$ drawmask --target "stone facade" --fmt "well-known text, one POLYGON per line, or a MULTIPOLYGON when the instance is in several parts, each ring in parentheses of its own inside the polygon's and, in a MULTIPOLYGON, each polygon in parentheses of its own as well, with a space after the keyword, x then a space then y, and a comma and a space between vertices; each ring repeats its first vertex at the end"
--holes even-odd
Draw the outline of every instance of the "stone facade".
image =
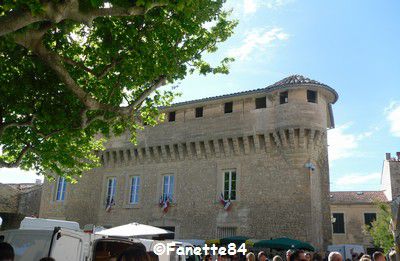
POLYGON ((386 153, 386 157, 383 163, 382 173, 381 178, 382 190, 386 191, 385 192, 386 197, 391 201, 397 197, 400 196, 400 152, 396 152, 396 157, 392 157, 391 153, 386 153))
POLYGON ((135 221, 152 225, 175 228, 175 238, 198 238, 207 239, 229 234, 241 235, 253 238, 266 238, 286 236, 310 242, 320 249, 331 243, 331 232, 329 194, 329 173, 326 129, 334 127, 331 104, 337 101, 337 93, 328 86, 300 76, 291 76, 267 88, 176 104, 162 110, 168 115, 175 114, 174 121, 167 121, 154 127, 147 127, 138 134, 138 143, 136 147, 130 143, 128 134, 109 140, 106 145, 106 149, 100 156, 104 166, 87 172, 75 185, 67 184, 64 200, 56 200, 57 184, 46 182, 43 188, 40 217, 74 220, 82 225, 90 223, 113 226, 135 221), (236 199, 232 200, 229 211, 225 211, 218 197, 224 189, 224 171, 236 171, 236 199), (159 200, 163 192, 163 175, 173 175, 175 180, 171 207, 165 214, 160 207, 159 200), (107 179, 111 177, 116 178, 115 204, 110 212, 106 212, 107 179), (140 176, 139 200, 137 204, 129 204, 132 176, 140 176), (225 103, 233 103, 232 113, 224 113, 225 103), (196 109, 202 107, 203 117, 196 117, 196 109), (256 108, 256 102, 266 103, 265 108, 256 108))
POLYGON ((39 216, 39 212, 41 199, 42 185, 33 183, 24 183, 22 184, 0 184, 0 193, 1 197, 0 204, 0 216, 3 220, 3 225, 2 223, 1 229, 17 228, 20 224, 20 221, 26 216, 39 216))
MULTIPOLYGON (((344 218, 343 223, 344 227, 344 231, 338 233, 338 232, 333 229, 332 240, 332 244, 347 244, 364 245, 365 250, 374 249, 373 240, 371 236, 366 232, 365 228, 366 222, 368 225, 368 217, 365 215, 373 215, 377 216, 379 213, 378 202, 387 203, 388 201, 383 191, 346 191, 342 192, 331 192, 331 209, 332 217, 336 214, 342 214, 344 218)), ((335 222, 339 222, 339 220, 335 220, 335 222)))

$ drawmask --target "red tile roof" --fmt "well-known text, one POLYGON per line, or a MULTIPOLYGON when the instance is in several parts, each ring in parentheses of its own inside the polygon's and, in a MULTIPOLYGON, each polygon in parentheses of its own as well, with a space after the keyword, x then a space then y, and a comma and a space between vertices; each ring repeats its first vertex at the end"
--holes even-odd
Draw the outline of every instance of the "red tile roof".
POLYGON ((369 204, 379 202, 388 202, 388 200, 385 195, 383 191, 339 191, 335 192, 330 192, 330 200, 331 204, 369 204))

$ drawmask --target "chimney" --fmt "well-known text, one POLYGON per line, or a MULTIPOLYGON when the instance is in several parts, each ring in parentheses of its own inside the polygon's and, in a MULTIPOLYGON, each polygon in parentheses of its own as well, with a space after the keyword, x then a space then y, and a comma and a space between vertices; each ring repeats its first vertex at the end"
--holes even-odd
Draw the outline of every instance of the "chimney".
POLYGON ((399 160, 400 162, 400 152, 396 152, 398 162, 399 160))
POLYGON ((386 160, 389 160, 387 161, 391 160, 391 153, 386 153, 386 160))

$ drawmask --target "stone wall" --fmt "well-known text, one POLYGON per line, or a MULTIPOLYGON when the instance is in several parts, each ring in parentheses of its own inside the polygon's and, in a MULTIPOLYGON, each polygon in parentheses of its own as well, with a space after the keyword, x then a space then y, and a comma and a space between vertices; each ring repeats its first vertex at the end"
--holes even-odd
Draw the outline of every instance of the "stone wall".
POLYGON ((362 245, 366 248, 370 248, 374 247, 372 238, 369 234, 365 233, 364 224, 364 213, 379 213, 378 208, 376 204, 331 204, 331 213, 344 213, 345 229, 345 234, 337 234, 333 233, 332 240, 332 244, 351 244, 362 245))
POLYGON ((42 186, 35 184, 0 184, 0 215, 3 220, 3 224, 0 229, 5 229, 18 228, 22 219, 27 216, 39 216, 41 197, 42 186))

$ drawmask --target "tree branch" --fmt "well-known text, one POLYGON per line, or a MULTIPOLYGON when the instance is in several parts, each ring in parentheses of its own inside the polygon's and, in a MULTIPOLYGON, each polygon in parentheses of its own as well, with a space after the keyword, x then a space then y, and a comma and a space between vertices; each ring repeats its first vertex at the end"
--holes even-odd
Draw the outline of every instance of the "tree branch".
POLYGON ((7 14, 0 17, 0 36, 6 35, 16 31, 34 23, 42 21, 49 21, 56 24, 64 20, 71 20, 82 23, 91 24, 94 19, 98 17, 115 16, 131 16, 144 15, 150 10, 156 7, 164 6, 167 4, 157 2, 153 3, 149 8, 140 7, 138 6, 125 8, 123 7, 97 8, 88 12, 83 12, 79 10, 79 2, 76 0, 67 0, 60 3, 55 3, 50 1, 42 5, 43 12, 39 14, 33 15, 30 10, 18 11, 12 11, 7 14))
POLYGON ((33 121, 33 117, 31 117, 24 121, 19 122, 15 122, 5 123, 0 124, 0 137, 1 137, 6 129, 13 127, 30 126, 32 126, 33 121))
POLYGON ((91 74, 97 77, 97 76, 93 70, 87 67, 82 63, 77 62, 70 58, 66 57, 61 57, 62 61, 70 65, 78 67, 91 74))
POLYGON ((139 97, 138 99, 137 99, 127 107, 124 107, 125 110, 128 110, 129 114, 131 114, 133 110, 134 109, 141 105, 144 100, 154 91, 162 86, 166 84, 166 76, 162 75, 164 76, 160 76, 158 79, 154 81, 150 88, 146 89, 139 97))
POLYGON ((0 36, 2 36, 16 31, 28 25, 32 24, 36 22, 42 21, 46 18, 41 15, 33 16, 31 12, 29 11, 14 11, 4 16, 0 16, 0 36))
POLYGON ((38 55, 40 59, 48 65, 55 73, 70 91, 72 91, 80 101, 84 104, 86 108, 93 110, 116 110, 112 107, 101 103, 96 100, 88 93, 87 93, 76 83, 62 63, 63 59, 61 56, 54 52, 49 50, 43 45, 42 40, 43 33, 33 30, 29 30, 21 35, 15 38, 15 42, 31 50, 38 55))
POLYGON ((27 152, 31 149, 31 145, 29 144, 27 144, 20 152, 17 157, 13 162, 7 162, 4 160, 0 158, 0 167, 9 168, 14 168, 19 166, 23 158, 27 152))

